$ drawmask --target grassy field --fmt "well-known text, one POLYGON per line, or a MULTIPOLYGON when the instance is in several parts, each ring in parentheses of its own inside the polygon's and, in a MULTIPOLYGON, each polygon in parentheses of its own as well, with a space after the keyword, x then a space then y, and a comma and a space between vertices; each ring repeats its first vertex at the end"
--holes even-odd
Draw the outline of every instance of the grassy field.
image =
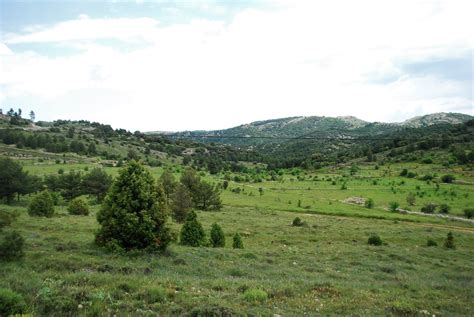
MULTIPOLYGON (((427 202, 450 204, 452 215, 461 215, 463 209, 473 205, 474 185, 440 184, 439 190, 434 183, 397 176, 404 167, 421 175, 436 173, 438 177, 451 172, 458 180, 473 181, 472 172, 445 168, 434 165, 397 164, 388 166, 363 165, 355 175, 349 175, 349 167, 326 169, 299 177, 286 173, 280 181, 264 181, 260 183, 239 183, 231 181, 227 190, 222 193, 224 208, 221 212, 198 212, 198 217, 208 233, 213 222, 219 223, 226 234, 227 245, 223 249, 183 247, 174 242, 165 254, 119 254, 109 253, 93 245, 94 233, 98 227, 95 215, 100 206, 94 206, 90 216, 70 216, 64 206, 57 207, 57 215, 50 219, 29 217, 26 212, 27 196, 13 206, 0 205, 2 209, 20 212, 12 228, 20 231, 26 240, 26 257, 20 262, 0 262, 0 287, 11 289, 23 295, 33 315, 156 315, 228 316, 233 315, 271 316, 334 315, 404 315, 433 316, 472 315, 474 291, 474 225, 464 222, 389 212, 385 209, 391 201, 398 201, 401 207, 417 210, 427 202), (371 209, 342 202, 349 197, 373 198, 375 206, 371 209), (232 237, 237 231, 242 234, 245 248, 240 250, 231 249, 232 237), (382 246, 369 246, 366 241, 371 233, 377 233, 384 242, 382 246), (448 250, 442 246, 449 231, 454 234, 455 250, 448 250), (406 197, 409 192, 418 193, 415 206, 407 206, 406 197), (306 223, 301 228, 290 224, 297 215, 306 223), (439 244, 434 247, 425 246, 429 237, 439 244), (340 190, 345 182, 347 189, 340 190)), ((25 161, 25 168, 37 176, 55 172, 61 168, 65 170, 92 168, 93 164, 39 164, 25 161)), ((222 182, 223 176, 205 175, 206 180, 222 182)), ((179 231, 180 225, 169 221, 175 234, 179 231)), ((152 173, 158 178, 163 168, 153 168, 152 173)), ((115 175, 118 168, 107 168, 108 172, 115 175)))

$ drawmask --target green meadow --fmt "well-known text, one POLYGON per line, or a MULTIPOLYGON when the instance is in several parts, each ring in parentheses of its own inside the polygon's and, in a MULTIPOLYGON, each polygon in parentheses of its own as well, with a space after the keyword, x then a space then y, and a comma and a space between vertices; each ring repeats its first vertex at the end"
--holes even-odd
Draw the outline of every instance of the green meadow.
MULTIPOLYGON (((163 254, 138 252, 119 254, 109 252, 94 245, 94 234, 98 228, 96 214, 100 206, 95 204, 89 216, 71 216, 61 202, 53 218, 30 217, 25 210, 31 197, 23 197, 11 206, 0 205, 2 209, 20 214, 11 227, 23 235, 26 241, 25 257, 19 261, 0 263, 0 288, 8 288, 22 295, 31 315, 46 316, 170 315, 217 316, 248 315, 252 316, 355 315, 440 316, 471 315, 473 311, 474 283, 474 227, 473 223, 430 216, 405 214, 388 210, 389 203, 395 201, 405 210, 418 211, 426 203, 450 205, 449 215, 463 217, 463 210, 474 205, 473 171, 454 170, 431 164, 397 164, 389 165, 361 164, 358 171, 351 176, 350 166, 324 169, 314 172, 288 171, 275 181, 249 182, 234 181, 235 175, 204 175, 205 180, 222 183, 226 177, 230 179, 228 187, 221 195, 225 207, 220 211, 197 211, 198 217, 208 235, 212 223, 219 223, 226 234, 226 248, 196 248, 181 246, 175 240, 163 254), (345 202, 350 197, 373 198, 373 209, 345 202), (433 180, 427 181, 399 176, 404 167, 418 176, 433 175, 433 180), (232 236, 238 232, 243 236, 244 249, 232 249, 232 236), (460 183, 445 184, 437 181, 444 174, 453 174, 460 183), (449 231, 453 233, 456 249, 446 249, 443 245, 449 231), (376 233, 383 241, 381 246, 367 245, 369 235, 376 233), (407 193, 413 193, 417 199, 413 206, 406 201, 407 193), (301 218, 303 226, 291 226, 295 217, 301 218), (428 238, 434 240, 438 246, 427 247, 428 238)), ((68 170, 85 171, 98 163, 57 164, 52 161, 39 162, 24 160, 24 169, 35 175, 46 175, 68 170)), ((181 226, 170 219, 168 223, 176 237, 181 226)), ((156 178, 162 173, 163 167, 150 168, 156 178)), ((107 167, 106 172, 117 175, 118 168, 107 167)), ((181 167, 174 166, 177 178, 181 167)))

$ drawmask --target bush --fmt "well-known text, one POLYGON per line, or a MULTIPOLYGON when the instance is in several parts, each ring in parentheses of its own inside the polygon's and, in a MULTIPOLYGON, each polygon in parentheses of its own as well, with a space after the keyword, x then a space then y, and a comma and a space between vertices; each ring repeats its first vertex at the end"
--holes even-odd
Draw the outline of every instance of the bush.
POLYGON ((186 221, 182 227, 180 234, 180 244, 189 246, 196 247, 205 245, 205 233, 203 228, 200 222, 198 222, 196 213, 194 211, 190 211, 187 216, 186 221))
POLYGON ((265 291, 258 289, 249 289, 244 292, 244 299, 249 302, 263 302, 267 300, 268 296, 268 295, 265 291))
POLYGON ((401 175, 402 177, 407 175, 408 174, 408 170, 407 169, 403 169, 400 173, 400 177, 401 175))
POLYGON ((89 213, 89 207, 87 202, 84 198, 78 197, 79 198, 75 198, 69 203, 68 210, 69 214, 74 215, 86 215, 86 217, 89 213))
POLYGON ((154 248, 164 250, 167 246, 171 239, 170 231, 166 226, 167 215, 166 210, 160 207, 155 182, 150 172, 141 164, 135 161, 131 161, 120 170, 119 175, 114 181, 110 190, 96 218, 101 226, 96 235, 96 244, 108 247, 112 249, 123 249, 127 250, 134 249, 154 248))
POLYGON ((160 287, 156 287, 152 286, 146 290, 144 294, 142 294, 142 298, 149 304, 159 303, 163 303, 166 302, 167 296, 166 291, 164 288, 160 287))
POLYGON ((429 204, 425 204, 421 209, 421 212, 426 213, 434 213, 436 209, 436 205, 432 203, 427 203, 429 204))
POLYGON ((293 226, 303 226, 304 223, 303 222, 299 217, 298 217, 294 218, 294 219, 292 223, 293 226))
POLYGON ((455 179, 456 178, 452 175, 445 175, 441 177, 441 181, 444 183, 452 183, 455 179))
POLYGON ((376 234, 371 234, 368 239, 368 244, 371 245, 378 246, 382 245, 382 239, 376 234))
POLYGON ((0 231, 5 227, 10 225, 16 217, 17 215, 16 213, 12 213, 2 210, 0 210, 0 231))
POLYGON ((218 224, 214 223, 212 226, 210 234, 210 240, 212 247, 216 248, 217 247, 224 247, 225 245, 225 237, 224 233, 222 229, 218 224))
POLYGON ((415 173, 410 171, 410 172, 407 173, 406 177, 409 178, 414 178, 418 175, 415 173))
POLYGON ((445 248, 451 249, 455 249, 456 248, 454 242, 454 238, 452 232, 449 232, 447 235, 447 237, 444 244, 445 248))
POLYGON ((444 214, 448 214, 451 208, 450 207, 448 204, 441 204, 439 208, 439 212, 444 214))
POLYGON ((474 208, 467 208, 465 209, 464 210, 464 214, 466 218, 471 219, 474 215, 474 208))
POLYGON ((393 201, 389 203, 389 210, 392 212, 396 212, 399 207, 399 203, 394 201, 393 201))
POLYGON ((47 190, 45 190, 35 196, 31 202, 28 208, 28 214, 31 216, 37 216, 52 217, 54 214, 54 203, 52 198, 50 194, 47 190))
POLYGON ((429 247, 436 246, 438 245, 436 241, 430 238, 430 239, 427 240, 427 246, 429 247))
POLYGON ((18 232, 14 231, 13 232, 6 234, 0 246, 0 259, 5 260, 15 260, 21 258, 25 254, 23 253, 24 239, 18 232))
POLYGON ((372 198, 368 198, 365 202, 364 204, 366 208, 372 209, 374 206, 374 202, 372 198))
POLYGON ((410 192, 407 196, 406 200, 409 205, 411 206, 415 205, 416 201, 415 195, 414 194, 410 192))
POLYGON ((26 313, 26 309, 27 307, 23 298, 21 295, 9 289, 0 288, 0 316, 7 316, 26 313))
POLYGON ((242 249, 244 248, 242 239, 239 233, 236 233, 233 237, 233 248, 236 249, 242 249))

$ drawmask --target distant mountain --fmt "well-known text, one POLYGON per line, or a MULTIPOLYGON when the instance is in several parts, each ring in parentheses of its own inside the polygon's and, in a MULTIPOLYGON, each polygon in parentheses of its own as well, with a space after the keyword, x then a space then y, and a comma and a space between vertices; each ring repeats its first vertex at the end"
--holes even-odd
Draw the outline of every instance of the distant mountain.
POLYGON ((468 121, 474 118, 470 115, 458 113, 435 113, 430 115, 419 116, 409 119, 401 123, 402 126, 415 128, 429 126, 436 124, 446 123, 447 124, 460 124, 468 121))
POLYGON ((410 119, 400 123, 393 123, 367 122, 352 116, 335 117, 313 116, 304 116, 275 119, 254 122, 227 129, 207 131, 188 131, 172 133, 162 133, 174 137, 193 138, 206 141, 205 136, 208 142, 217 142, 240 146, 245 145, 255 145, 271 143, 279 143, 287 141, 287 139, 309 136, 331 137, 346 136, 377 135, 395 131, 404 128, 413 128, 424 127, 439 124, 457 124, 466 122, 474 118, 469 115, 457 113, 435 113, 410 119), (279 142, 278 138, 282 138, 279 142))
POLYGON ((270 164, 285 167, 297 166, 308 160, 338 162, 345 159, 359 157, 371 149, 374 153, 378 153, 402 146, 413 144, 417 149, 418 143, 425 142, 421 147, 434 147, 437 143, 430 140, 447 139, 443 144, 453 144, 457 142, 455 136, 468 143, 473 140, 473 136, 463 128, 463 124, 474 119, 472 116, 458 113, 436 113, 410 119, 400 123, 367 122, 354 117, 326 117, 316 116, 284 118, 253 122, 228 129, 209 131, 186 131, 167 134, 168 137, 188 139, 205 143, 225 144, 245 150, 251 150, 260 154, 270 164))

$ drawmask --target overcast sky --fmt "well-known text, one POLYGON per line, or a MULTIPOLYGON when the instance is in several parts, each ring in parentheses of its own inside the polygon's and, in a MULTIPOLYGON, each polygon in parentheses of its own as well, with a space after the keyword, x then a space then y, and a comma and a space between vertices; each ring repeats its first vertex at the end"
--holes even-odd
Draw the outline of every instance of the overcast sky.
POLYGON ((368 121, 402 121, 412 116, 436 112, 460 112, 473 115, 473 23, 474 1, 354 0, 224 1, 66 1, 0 1, 0 108, 21 107, 24 114, 34 109, 38 120, 83 119, 111 124, 115 128, 145 131, 158 130, 167 131, 226 128, 257 120, 302 115, 335 116, 352 115, 368 121))

